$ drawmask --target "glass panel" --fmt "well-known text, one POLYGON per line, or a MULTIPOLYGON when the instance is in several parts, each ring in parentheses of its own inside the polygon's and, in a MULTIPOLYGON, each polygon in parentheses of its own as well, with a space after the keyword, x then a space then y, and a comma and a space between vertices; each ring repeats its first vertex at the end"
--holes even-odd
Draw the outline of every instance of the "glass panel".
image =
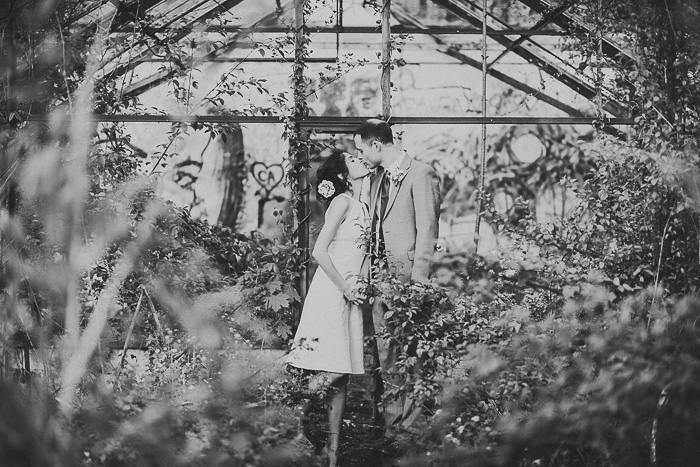
POLYGON ((283 9, 281 15, 277 16, 277 10, 278 2, 275 0, 258 0, 252 1, 248 0, 244 0, 233 8, 229 9, 230 13, 226 17, 230 24, 248 27, 252 26, 263 18, 268 16, 274 19, 273 25, 289 25, 293 24, 294 16, 293 1, 282 2, 283 9))

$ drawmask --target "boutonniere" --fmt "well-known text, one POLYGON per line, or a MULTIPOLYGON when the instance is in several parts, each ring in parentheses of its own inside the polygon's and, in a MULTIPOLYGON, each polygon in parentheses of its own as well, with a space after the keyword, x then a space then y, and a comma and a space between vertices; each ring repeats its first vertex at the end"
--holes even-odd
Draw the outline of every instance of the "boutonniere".
POLYGON ((391 172, 390 173, 389 171, 388 176, 391 182, 396 186, 398 186, 404 178, 406 176, 407 172, 406 170, 396 170, 391 172))

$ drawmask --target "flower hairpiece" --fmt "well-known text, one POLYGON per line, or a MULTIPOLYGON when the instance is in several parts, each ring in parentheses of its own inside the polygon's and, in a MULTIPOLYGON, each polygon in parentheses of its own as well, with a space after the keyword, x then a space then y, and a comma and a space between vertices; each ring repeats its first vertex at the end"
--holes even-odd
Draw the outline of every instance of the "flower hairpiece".
POLYGON ((318 193, 324 198, 329 199, 335 192, 335 188, 332 182, 328 180, 324 180, 318 185, 317 189, 318 193))

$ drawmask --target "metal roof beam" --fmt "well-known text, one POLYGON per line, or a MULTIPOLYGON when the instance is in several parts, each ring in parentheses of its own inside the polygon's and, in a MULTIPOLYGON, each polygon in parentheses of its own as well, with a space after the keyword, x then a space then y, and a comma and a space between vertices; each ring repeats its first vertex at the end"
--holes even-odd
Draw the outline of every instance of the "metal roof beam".
MULTIPOLYGON (((634 119, 624 118, 607 118, 599 121, 596 117, 537 117, 495 116, 491 117, 477 116, 457 116, 447 117, 414 116, 410 117, 391 117, 389 123, 393 125, 410 125, 441 124, 456 125, 493 124, 526 125, 549 124, 590 125, 601 123, 616 125, 630 125, 634 123, 634 119)), ((283 123, 285 119, 279 116, 221 115, 180 115, 158 114, 118 114, 114 115, 100 114, 91 114, 88 119, 94 122, 126 122, 157 123, 210 123, 233 124, 262 124, 283 123)), ((348 128, 352 130, 368 119, 377 116, 359 116, 355 117, 343 116, 336 117, 326 116, 306 116, 300 122, 302 126, 314 128, 335 127, 348 128)), ((55 115, 29 116, 28 121, 54 121, 55 115)), ((65 118, 71 118, 66 113, 65 118)))
MULTIPOLYGON (((552 23, 558 15, 560 15, 570 7, 571 0, 569 0, 557 8, 545 14, 543 18, 534 25, 531 29, 534 32, 552 23)), ((515 41, 504 51, 487 65, 487 70, 493 66, 502 58, 512 51, 513 48, 520 46, 530 35, 518 34, 521 37, 515 41)), ((563 31, 564 34, 571 34, 566 31, 563 31)), ((516 32, 514 28, 512 32, 516 32)))
MULTIPOLYGON (((518 46, 513 48, 513 52, 530 63, 534 64, 554 78, 589 100, 594 101, 597 97, 597 93, 595 88, 578 77, 553 63, 553 62, 538 55, 528 48, 527 44, 523 43, 518 46)), ((465 7, 466 0, 431 0, 435 3, 445 8, 454 14, 478 27, 481 27, 481 18, 474 12, 465 7)), ((621 103, 617 102, 614 98, 606 97, 606 101, 602 109, 616 117, 619 117, 625 114, 624 108, 621 103)), ((514 41, 505 36, 496 36, 492 38, 507 49, 514 41)), ((491 26, 487 26, 487 30, 493 30, 491 26)))
MULTIPOLYGON (((488 74, 493 77, 524 93, 536 96, 538 99, 572 116, 583 117, 587 116, 580 111, 544 94, 540 91, 515 79, 511 76, 493 69, 488 69, 488 74)), ((431 36, 438 44, 437 51, 453 58, 461 62, 481 71, 482 67, 482 62, 468 56, 455 47, 446 42, 445 38, 437 34, 431 34, 431 36)), ((422 27, 421 21, 412 16, 405 10, 401 8, 395 7, 393 13, 396 19, 402 23, 408 23, 417 27, 422 27)))
MULTIPOLYGON (((121 75, 132 69, 139 64, 142 58, 154 55, 143 39, 137 44, 138 50, 134 59, 123 65, 118 65, 113 69, 105 73, 101 78, 113 78, 121 75)), ((226 10, 232 8, 244 0, 225 0, 213 4, 213 7, 197 17, 191 20, 190 24, 195 23, 210 18, 216 14, 226 10)), ((149 37, 159 40, 156 34, 161 32, 176 21, 180 20, 190 13, 208 2, 208 0, 204 0, 196 5, 189 8, 185 11, 171 18, 164 24, 153 30, 148 32, 149 37)), ((178 33, 168 38, 176 41, 185 37, 191 32, 191 28, 183 28, 178 33)), ((119 55, 113 57, 118 60, 119 55)), ((133 49, 135 47, 129 46, 133 49)))
MULTIPOLYGON (((517 80, 511 76, 488 67, 487 73, 494 78, 528 95, 532 95, 539 100, 548 104, 572 116, 582 118, 591 118, 585 113, 545 94, 543 92, 517 80)), ((436 34, 430 36, 438 43, 437 51, 456 59, 482 72, 482 62, 467 56, 457 49, 447 44, 443 37, 436 34)), ((422 27, 421 22, 402 8, 396 7, 391 11, 395 18, 402 23, 407 23, 417 27, 422 27)), ((601 130, 616 137, 622 137, 620 130, 605 124, 601 130)))
MULTIPOLYGON (((483 33, 479 29, 470 27, 448 26, 424 26, 420 28, 402 25, 392 26, 392 34, 443 34, 466 35, 480 35, 483 33)), ((304 26, 304 29, 315 34, 322 34, 326 33, 333 34, 362 34, 381 33, 381 28, 372 26, 334 26, 324 27, 304 26)), ((570 36, 571 32, 560 30, 538 30, 530 28, 518 28, 511 31, 491 31, 492 35, 550 36, 570 36)), ((244 27, 238 26, 223 25, 221 26, 209 26, 204 29, 209 32, 240 32, 249 29, 244 27)), ((277 26, 256 29, 255 33, 285 33, 289 31, 289 27, 277 26)))
MULTIPOLYGON (((587 26, 577 21, 569 14, 563 12, 552 18, 555 24, 573 33, 577 33, 585 36, 590 35, 591 31, 587 26)), ((623 65, 632 61, 632 58, 619 47, 604 37, 601 43, 603 54, 609 58, 617 61, 621 61, 623 65)), ((547 2, 542 0, 517 0, 521 3, 527 6, 537 13, 546 15, 550 12, 554 10, 553 6, 547 2)))
MULTIPOLYGON (((124 90, 124 96, 131 96, 138 95, 160 84, 168 79, 172 75, 172 71, 163 70, 142 80, 124 90)), ((226 42, 225 46, 220 49, 211 52, 196 60, 197 64, 205 63, 218 55, 220 51, 244 37, 255 31, 258 26, 269 24, 277 20, 277 12, 266 15, 254 25, 246 30, 238 34, 226 42)), ((143 58, 139 62, 144 62, 149 59, 143 58)))

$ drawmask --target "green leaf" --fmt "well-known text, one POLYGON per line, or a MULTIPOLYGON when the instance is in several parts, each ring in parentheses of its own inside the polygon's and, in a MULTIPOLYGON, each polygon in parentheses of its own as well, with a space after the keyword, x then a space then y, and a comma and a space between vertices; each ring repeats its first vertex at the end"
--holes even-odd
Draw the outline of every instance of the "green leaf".
POLYGON ((267 299, 267 306, 275 311, 279 311, 280 309, 289 305, 289 297, 285 294, 278 294, 272 295, 267 299))
POLYGON ((299 302, 301 301, 301 297, 297 291, 293 286, 288 286, 284 288, 284 293, 290 297, 290 300, 297 301, 295 302, 299 302))
POLYGON ((278 335, 282 338, 285 339, 291 336, 291 328, 287 324, 281 323, 276 326, 275 330, 278 335))

